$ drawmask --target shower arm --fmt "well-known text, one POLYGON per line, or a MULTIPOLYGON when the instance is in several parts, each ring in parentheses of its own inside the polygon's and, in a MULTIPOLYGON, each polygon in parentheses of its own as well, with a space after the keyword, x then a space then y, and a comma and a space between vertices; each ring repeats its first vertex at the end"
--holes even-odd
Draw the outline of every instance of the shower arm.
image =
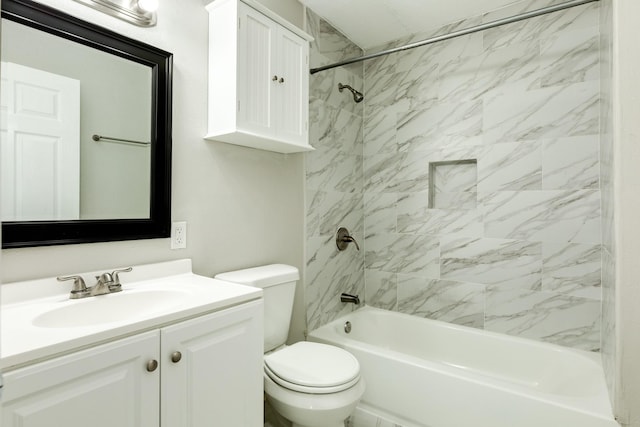
POLYGON ((356 90, 352 87, 349 85, 345 85, 339 82, 338 87, 339 92, 343 92, 343 89, 348 89, 352 94, 355 102, 357 103, 361 102, 364 98, 364 95, 360 92, 356 90))

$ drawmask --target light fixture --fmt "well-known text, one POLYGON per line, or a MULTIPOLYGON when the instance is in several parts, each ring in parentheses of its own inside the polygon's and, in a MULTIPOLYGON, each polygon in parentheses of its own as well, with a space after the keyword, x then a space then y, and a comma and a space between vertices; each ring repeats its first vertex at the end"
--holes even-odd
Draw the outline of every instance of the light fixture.
POLYGON ((147 27, 156 25, 157 17, 158 0, 74 0, 114 17, 121 19, 139 26, 147 27))

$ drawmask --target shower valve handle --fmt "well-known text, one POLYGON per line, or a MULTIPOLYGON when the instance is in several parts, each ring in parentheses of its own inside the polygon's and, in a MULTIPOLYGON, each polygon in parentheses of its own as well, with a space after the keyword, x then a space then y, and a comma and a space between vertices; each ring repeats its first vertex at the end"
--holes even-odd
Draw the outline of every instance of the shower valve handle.
POLYGON ((350 235, 348 230, 343 227, 338 229, 336 236, 336 244, 339 251, 343 251, 347 248, 349 243, 354 243, 358 251, 360 250, 359 246, 357 242, 354 237, 350 235))

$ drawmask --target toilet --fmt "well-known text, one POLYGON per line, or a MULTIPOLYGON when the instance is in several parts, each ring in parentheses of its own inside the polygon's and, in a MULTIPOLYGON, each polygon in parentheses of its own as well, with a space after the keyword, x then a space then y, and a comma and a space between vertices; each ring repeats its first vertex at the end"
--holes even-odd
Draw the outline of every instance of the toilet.
POLYGON ((274 264, 259 267, 218 274, 216 278, 225 281, 262 288, 264 292, 264 389, 268 400, 274 409, 281 415, 292 422, 294 427, 344 427, 344 422, 354 411, 365 390, 364 380, 360 376, 359 362, 352 354, 340 348, 324 344, 302 341, 289 346, 285 345, 289 329, 296 284, 299 279, 299 271, 294 267, 281 264, 274 264))

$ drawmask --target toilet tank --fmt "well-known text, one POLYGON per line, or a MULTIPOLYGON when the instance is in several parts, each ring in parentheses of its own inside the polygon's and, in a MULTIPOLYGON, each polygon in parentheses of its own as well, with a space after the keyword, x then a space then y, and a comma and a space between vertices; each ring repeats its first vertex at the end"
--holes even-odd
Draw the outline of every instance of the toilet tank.
POLYGON ((298 269, 292 266, 281 264, 274 264, 218 274, 214 278, 226 281, 251 286, 263 288, 264 310, 264 351, 267 352, 276 348, 286 342, 289 330, 296 284, 299 279, 298 269))

